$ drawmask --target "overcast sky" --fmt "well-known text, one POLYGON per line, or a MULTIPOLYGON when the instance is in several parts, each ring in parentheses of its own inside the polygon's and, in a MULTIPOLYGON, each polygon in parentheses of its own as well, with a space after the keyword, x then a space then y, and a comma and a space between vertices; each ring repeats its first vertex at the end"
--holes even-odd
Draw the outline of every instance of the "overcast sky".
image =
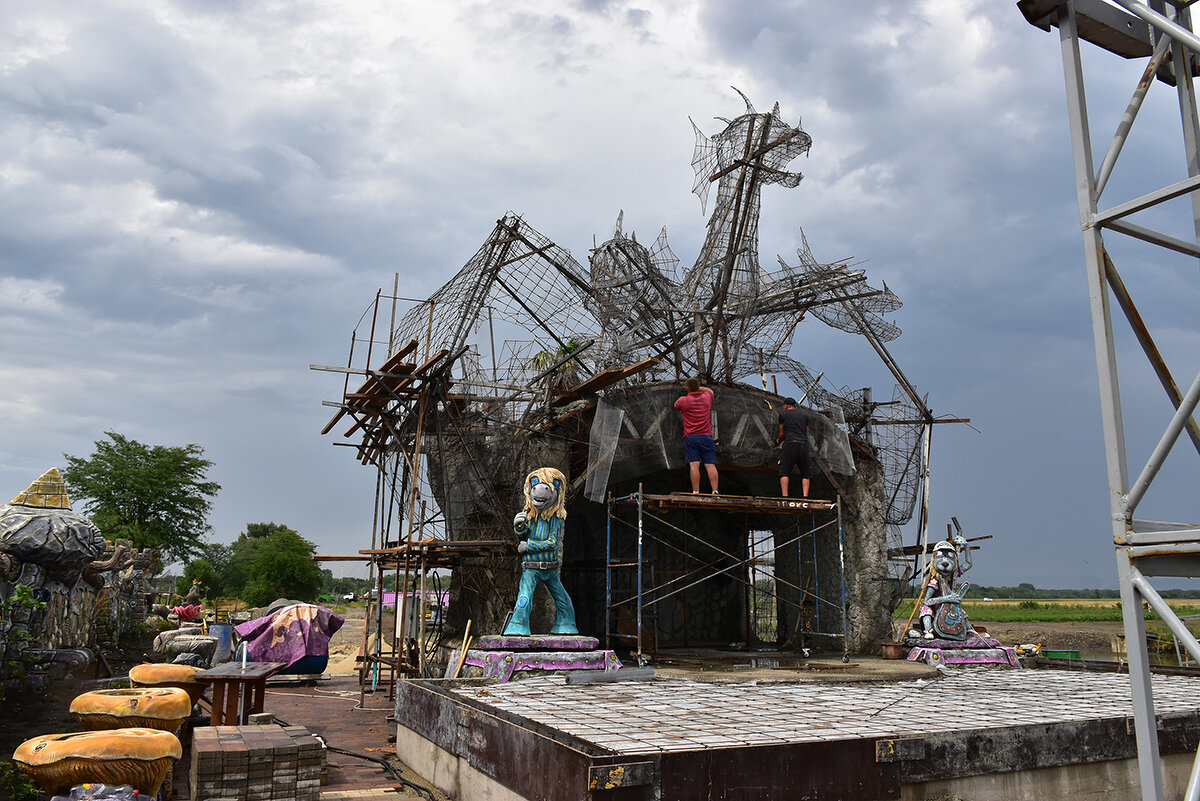
MULTIPOLYGON (((526 0, 518 3, 359 1, 351 3, 7 0, 0 8, 0 489, 9 499, 67 454, 85 456, 108 429, 153 445, 201 444, 223 489, 213 507, 214 541, 231 542, 248 522, 285 522, 332 554, 369 547, 374 474, 319 433, 342 386, 339 375, 309 371, 309 364, 345 364, 351 331, 379 288, 424 298, 461 268, 508 209, 582 260, 624 209, 624 227, 648 243, 665 224, 673 250, 689 266, 703 238, 704 216, 691 190, 692 119, 710 135, 744 109, 734 85, 764 111, 774 103, 813 138, 811 153, 791 165, 807 175, 798 188, 765 190, 760 228, 763 263, 794 255, 802 228, 818 261, 862 260, 872 284, 884 280, 906 304, 892 317, 905 332, 891 351, 936 414, 969 417, 975 426, 941 425, 933 438, 932 520, 937 534, 954 514, 971 536, 990 534, 969 577, 976 583, 1115 587, 1097 385, 1057 35, 1032 28, 1007 0, 898 0, 858 4, 764 0, 755 3, 526 0)), ((1184 388, 1200 366, 1195 261, 1152 252, 1110 237, 1108 245, 1184 388)), ((1109 192, 1114 203, 1185 177, 1172 89, 1157 84, 1109 192)), ((889 397, 893 383, 865 340, 827 331, 811 316, 800 328, 794 355, 838 386, 871 387, 889 397)), ((1139 470, 1172 409, 1141 359, 1121 363, 1133 471, 1139 470)), ((1097 139, 1105 145, 1143 66, 1088 49, 1086 63, 1097 139)), ((1197 453, 1184 439, 1138 516, 1166 520, 1192 519, 1197 453)), ((1185 200, 1159 217, 1169 233, 1192 235, 1185 200)))

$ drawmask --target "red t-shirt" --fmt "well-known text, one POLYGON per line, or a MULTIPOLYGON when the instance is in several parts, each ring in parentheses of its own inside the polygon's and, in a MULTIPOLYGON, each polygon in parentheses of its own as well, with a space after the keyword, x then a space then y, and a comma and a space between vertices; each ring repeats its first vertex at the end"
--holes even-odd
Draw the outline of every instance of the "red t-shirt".
POLYGON ((675 408, 681 412, 684 426, 684 436, 695 434, 712 435, 711 410, 713 399, 713 393, 706 389, 695 392, 691 392, 675 401, 675 408))

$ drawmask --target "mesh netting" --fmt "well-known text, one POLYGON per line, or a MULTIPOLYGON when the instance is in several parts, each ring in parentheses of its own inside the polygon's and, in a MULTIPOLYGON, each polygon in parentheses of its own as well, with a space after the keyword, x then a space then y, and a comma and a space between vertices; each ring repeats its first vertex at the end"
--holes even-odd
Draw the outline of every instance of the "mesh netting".
POLYGON ((877 445, 879 459, 884 469, 884 478, 887 500, 885 519, 888 524, 902 525, 910 521, 916 505, 922 468, 920 445, 922 425, 918 411, 902 388, 898 386, 894 388, 891 403, 875 410, 872 433, 877 445))

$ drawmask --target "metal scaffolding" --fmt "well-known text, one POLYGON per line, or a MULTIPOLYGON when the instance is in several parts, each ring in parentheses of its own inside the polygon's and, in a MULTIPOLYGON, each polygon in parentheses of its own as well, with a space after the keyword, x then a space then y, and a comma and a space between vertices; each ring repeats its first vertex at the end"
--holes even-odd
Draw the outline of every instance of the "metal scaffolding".
MULTIPOLYGON (((1200 525, 1140 520, 1134 516, 1175 443, 1185 431, 1200 453, 1200 429, 1192 415, 1200 398, 1200 374, 1182 394, 1104 244, 1108 230, 1168 251, 1200 258, 1200 128, 1194 83, 1200 39, 1193 33, 1189 2, 1155 2, 1150 5, 1134 0, 1114 0, 1121 8, 1094 0, 1023 0, 1017 5, 1030 23, 1047 30, 1057 26, 1061 42, 1069 120, 1098 370, 1112 525, 1129 661, 1142 796, 1145 801, 1162 801, 1164 794, 1143 608, 1148 603, 1194 659, 1200 659, 1200 644, 1151 584, 1150 577, 1200 577, 1200 525), (1148 92, 1157 84, 1174 86, 1182 125, 1182 146, 1187 177, 1141 196, 1101 207, 1104 191, 1123 152, 1148 92), (1122 415, 1110 293, 1131 327, 1135 337, 1175 409, 1145 465, 1131 480, 1122 415), (1080 42, 1085 40, 1121 57, 1146 59, 1146 65, 1097 169, 1094 164, 1080 42), (1182 239, 1130 221, 1132 215, 1189 195, 1196 238, 1182 239)), ((1190 800, 1200 799, 1200 753, 1185 795, 1190 800)))
MULTIPOLYGON (((640 665, 657 649, 657 621, 647 633, 646 619, 658 620, 652 612, 660 603, 679 595, 685 621, 688 613, 687 590, 722 576, 744 586, 745 644, 749 647, 757 637, 755 612, 765 594, 777 611, 783 603, 793 605, 800 648, 804 646, 806 633, 841 637, 843 661, 849 661, 844 548, 840 502, 803 498, 687 494, 647 494, 640 488, 629 496, 609 496, 605 559, 605 625, 606 647, 613 648, 624 642, 632 642, 632 654, 640 665), (813 549, 807 583, 799 576, 784 578, 772 569, 769 589, 756 580, 756 573, 765 564, 775 565, 775 558, 762 555, 794 548, 798 554, 807 546, 813 549), (737 551, 725 548, 673 514, 693 510, 719 515, 722 528, 728 533, 732 519, 739 534, 737 551), (836 537, 838 597, 821 597, 817 551, 818 535, 821 531, 836 537), (806 532, 797 521, 794 537, 790 527, 769 546, 766 539, 755 540, 749 521, 751 516, 809 517, 811 524, 806 532), (648 542, 675 556, 678 562, 675 570, 663 570, 645 554, 648 542), (821 604, 836 612, 841 634, 819 631, 821 604), (623 530, 634 536, 632 560, 618 549, 623 530), (620 610, 631 610, 633 633, 620 631, 620 610), (633 521, 622 519, 618 509, 631 506, 636 510, 633 521), (620 587, 619 577, 632 572, 634 578, 620 587), (800 596, 799 602, 787 597, 789 593, 800 596), (825 519, 818 525, 816 515, 820 512, 825 519), (779 592, 782 586, 793 593, 779 592)), ((778 643, 788 639, 787 633, 777 633, 778 643)))
MULTIPOLYGON (((340 398, 325 403, 337 411, 321 433, 339 432, 360 462, 376 470, 376 499, 370 547, 349 558, 370 559, 380 595, 384 569, 397 570, 390 583, 411 590, 427 572, 417 549, 444 549, 452 542, 492 543, 454 576, 449 626, 457 636, 472 619, 477 629, 501 625, 516 541, 511 525, 514 480, 538 464, 552 462, 569 476, 568 497, 602 504, 608 490, 627 492, 634 482, 668 474, 675 459, 666 448, 679 381, 693 375, 721 389, 721 458, 731 467, 760 469, 775 457, 776 376, 792 385, 810 409, 814 460, 839 497, 856 472, 855 458, 880 463, 870 480, 883 489, 888 538, 919 509, 919 544, 927 540, 930 436, 934 424, 964 420, 934 416, 886 348, 901 332, 888 318, 901 302, 885 285, 875 289, 858 263, 819 263, 800 231, 795 257, 765 267, 758 258, 758 220, 764 186, 796 187, 803 177, 788 166, 810 148, 811 137, 774 108, 760 113, 742 95, 745 110, 710 135, 696 130, 694 190, 711 212, 698 258, 690 267, 679 265, 663 229, 647 248, 618 216, 611 236, 591 249, 586 265, 515 213, 505 213, 459 270, 426 299, 400 298, 398 275, 391 296, 380 291, 353 334, 346 367, 312 365, 314 369, 346 375, 340 398), (869 391, 823 385, 824 375, 790 356, 805 319, 864 337, 900 383, 892 401, 874 402, 869 391)), ((397 644, 398 655, 363 658, 402 674, 424 674, 426 658, 397 644)), ((901 585, 917 572, 903 558, 879 569, 901 585)), ((407 640, 420 621, 398 612, 397 640, 407 640)), ((382 638, 382 610, 374 608, 373 627, 382 638)), ((572 520, 587 520, 587 506, 572 512, 572 520)))

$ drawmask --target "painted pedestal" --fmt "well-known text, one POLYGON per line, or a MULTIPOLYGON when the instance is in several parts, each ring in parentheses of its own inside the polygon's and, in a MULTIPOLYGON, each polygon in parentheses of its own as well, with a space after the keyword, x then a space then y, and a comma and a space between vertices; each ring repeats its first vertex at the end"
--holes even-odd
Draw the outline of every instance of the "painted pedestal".
POLYGON ((559 671, 588 670, 614 671, 620 669, 621 664, 612 650, 599 650, 597 638, 579 635, 488 635, 480 637, 467 653, 464 663, 463 676, 484 676, 496 679, 499 684, 515 679, 559 671))
POLYGON ((904 645, 910 649, 907 659, 911 661, 921 661, 933 666, 944 665, 993 665, 1005 667, 1020 667, 1015 648, 1003 645, 993 638, 976 636, 960 641, 956 640, 905 638, 904 645))

